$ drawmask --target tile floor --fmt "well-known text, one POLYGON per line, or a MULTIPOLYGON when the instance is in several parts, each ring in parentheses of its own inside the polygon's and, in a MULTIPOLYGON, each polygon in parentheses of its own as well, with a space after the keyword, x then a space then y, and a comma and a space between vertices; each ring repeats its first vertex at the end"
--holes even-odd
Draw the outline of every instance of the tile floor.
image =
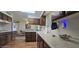
POLYGON ((16 41, 12 41, 7 44, 8 45, 3 46, 3 48, 37 48, 37 43, 35 42, 25 42, 25 37, 23 36, 21 37, 16 37, 15 40, 16 41))

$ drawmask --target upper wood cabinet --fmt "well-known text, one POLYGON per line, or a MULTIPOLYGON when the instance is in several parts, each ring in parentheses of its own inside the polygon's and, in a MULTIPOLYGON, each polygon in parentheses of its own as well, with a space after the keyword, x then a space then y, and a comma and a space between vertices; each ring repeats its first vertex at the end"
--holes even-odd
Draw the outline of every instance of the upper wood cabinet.
POLYGON ((40 24, 41 26, 45 26, 46 22, 46 16, 42 16, 40 19, 40 24))
POLYGON ((3 13, 2 20, 8 20, 6 15, 4 14, 3 13))
POLYGON ((0 11, 0 19, 3 19, 3 15, 0 11))
POLYGON ((12 20, 12 18, 8 16, 7 15, 7 19, 10 23, 12 20))
POLYGON ((1 20, 5 20, 9 22, 13 21, 12 20, 12 17, 9 16, 1 12, 0 13, 0 18, 1 20))
POLYGON ((53 20, 61 19, 62 18, 73 14, 79 12, 79 11, 59 11, 59 15, 55 16, 52 16, 52 20, 55 21, 53 20))
POLYGON ((29 24, 32 25, 40 25, 40 19, 33 19, 29 21, 29 24))

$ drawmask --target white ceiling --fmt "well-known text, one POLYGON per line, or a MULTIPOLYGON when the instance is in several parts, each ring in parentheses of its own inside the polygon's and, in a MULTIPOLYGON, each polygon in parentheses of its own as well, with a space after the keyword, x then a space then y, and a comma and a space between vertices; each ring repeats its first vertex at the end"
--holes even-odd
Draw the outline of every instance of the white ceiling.
MULTIPOLYGON (((6 11, 9 13, 13 16, 13 20, 26 20, 30 18, 32 19, 32 18, 36 19, 34 18, 40 18, 40 15, 44 12, 42 11, 6 11), (31 14, 31 12, 32 12, 32 13, 31 14)), ((46 10, 45 15, 49 13, 50 12, 51 12, 53 18, 59 15, 61 13, 59 11, 47 11, 46 10)))
POLYGON ((40 16, 42 12, 43 11, 35 11, 35 13, 24 12, 20 11, 8 11, 8 13, 10 13, 13 17, 14 20, 24 20, 30 18, 40 18, 40 16))
POLYGON ((45 11, 44 15, 48 15, 50 12, 52 16, 58 16, 60 13, 60 11, 45 11))

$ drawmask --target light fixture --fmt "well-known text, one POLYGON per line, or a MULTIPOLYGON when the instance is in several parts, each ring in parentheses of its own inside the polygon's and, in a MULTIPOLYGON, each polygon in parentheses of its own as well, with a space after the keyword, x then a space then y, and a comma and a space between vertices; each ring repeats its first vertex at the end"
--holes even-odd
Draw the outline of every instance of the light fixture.
POLYGON ((35 13, 35 11, 23 11, 21 12, 31 13, 35 13))
POLYGON ((26 24, 29 24, 29 21, 26 21, 26 24))

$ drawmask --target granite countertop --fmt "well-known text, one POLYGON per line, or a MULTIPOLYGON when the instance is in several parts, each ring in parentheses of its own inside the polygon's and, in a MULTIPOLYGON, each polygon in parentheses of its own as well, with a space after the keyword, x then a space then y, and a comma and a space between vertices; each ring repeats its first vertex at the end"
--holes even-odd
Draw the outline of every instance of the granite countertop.
MULTIPOLYGON (((58 36, 53 37, 52 34, 53 33, 49 33, 45 34, 43 31, 38 31, 37 34, 39 34, 48 45, 52 48, 79 48, 79 42, 78 44, 79 40, 78 39, 77 43, 74 41, 67 41, 62 39, 58 36)), ((74 38, 73 40, 75 40, 74 38)))
POLYGON ((9 30, 5 31, 0 31, 0 33, 11 32, 13 31, 7 31, 9 30))
POLYGON ((10 32, 12 31, 0 31, 0 33, 10 32))
POLYGON ((25 32, 36 32, 36 30, 30 29, 26 29, 25 32))

